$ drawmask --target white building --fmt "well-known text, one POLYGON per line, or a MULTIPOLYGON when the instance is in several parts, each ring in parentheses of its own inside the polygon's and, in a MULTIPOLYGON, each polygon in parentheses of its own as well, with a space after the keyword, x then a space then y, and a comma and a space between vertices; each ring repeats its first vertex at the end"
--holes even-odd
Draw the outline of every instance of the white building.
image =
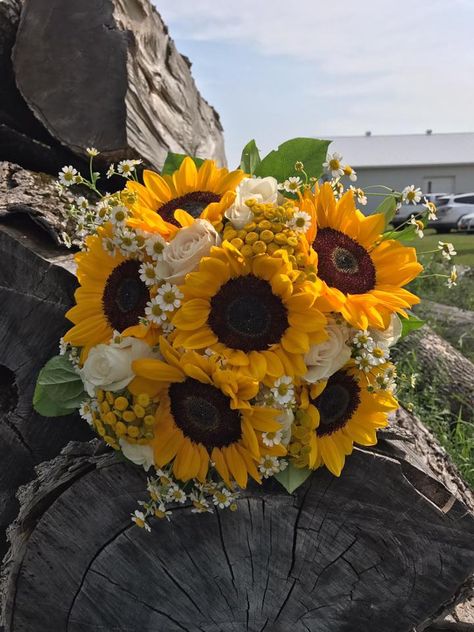
MULTIPOLYGON (((449 133, 435 134, 428 130, 426 134, 400 135, 372 135, 368 133, 364 136, 334 137, 329 149, 330 153, 337 151, 342 154, 345 164, 350 164, 357 172, 358 180, 354 185, 364 188, 370 185, 381 184, 400 191, 408 184, 414 184, 425 193, 465 193, 474 191, 474 133, 449 133)), ((366 210, 373 210, 377 205, 377 198, 370 198, 366 210)))

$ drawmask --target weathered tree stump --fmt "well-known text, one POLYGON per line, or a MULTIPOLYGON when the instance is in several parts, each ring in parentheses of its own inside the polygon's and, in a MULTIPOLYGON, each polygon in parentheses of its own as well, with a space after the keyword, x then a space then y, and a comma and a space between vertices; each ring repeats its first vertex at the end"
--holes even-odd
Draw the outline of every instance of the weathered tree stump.
POLYGON ((421 623, 431 621, 474 569, 474 517, 446 488, 419 469, 415 475, 402 458, 356 449, 339 480, 325 470, 317 470, 297 492, 289 496, 274 482, 246 491, 238 502, 238 511, 196 515, 186 506, 175 509, 171 523, 155 520, 151 535, 133 526, 129 516, 143 492, 146 477, 140 469, 120 461, 113 455, 97 455, 93 444, 71 444, 62 456, 39 468, 39 478, 21 492, 22 507, 18 519, 10 532, 11 547, 4 573, 4 632, 160 631, 217 632, 235 631, 408 632, 421 623))
MULTIPOLYGON (((16 193, 15 169, 11 166, 0 165, 0 434, 0 554, 6 551, 5 530, 17 514, 18 504, 15 496, 18 486, 33 478, 35 465, 58 454, 62 447, 73 438, 86 439, 90 437, 89 431, 76 415, 58 419, 45 419, 32 410, 32 399, 37 374, 46 361, 57 352, 58 340, 69 327, 63 313, 73 304, 73 293, 77 286, 70 254, 53 247, 51 239, 28 218, 27 196, 25 191, 16 193), (17 202, 23 201, 22 214, 15 219, 11 204, 15 194, 17 202), (8 222, 2 224, 2 216, 8 215, 8 222), (12 179, 1 179, 8 174, 12 179)), ((45 222, 49 213, 53 215, 58 206, 58 199, 48 195, 46 187, 35 211, 39 220, 45 222)), ((29 200, 39 201, 40 191, 32 191, 29 200)))
POLYGON ((462 417, 466 420, 473 420, 472 416, 474 409, 474 364, 464 356, 448 342, 439 336, 430 327, 426 325, 400 341, 395 348, 399 353, 413 353, 420 370, 419 383, 421 388, 426 388, 429 384, 436 388, 438 393, 445 399, 446 403, 456 416, 461 410, 462 417))
POLYGON ((150 166, 161 167, 168 150, 215 159, 221 163, 225 162, 222 129, 217 113, 199 94, 191 74, 189 61, 178 53, 165 25, 149 0, 75 0, 24 0, 14 51, 14 69, 16 82, 25 101, 51 135, 79 156, 84 156, 87 146, 96 146, 102 153, 102 158, 111 161, 134 157, 142 158, 150 166))

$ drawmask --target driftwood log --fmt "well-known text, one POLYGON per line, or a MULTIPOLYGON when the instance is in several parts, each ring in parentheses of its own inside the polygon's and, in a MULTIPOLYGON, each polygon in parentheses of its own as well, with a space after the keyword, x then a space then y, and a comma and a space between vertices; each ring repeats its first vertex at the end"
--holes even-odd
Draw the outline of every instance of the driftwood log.
POLYGON ((191 74, 189 60, 178 53, 165 25, 149 0, 79 0, 24 0, 13 53, 15 80, 23 98, 49 135, 79 157, 85 157, 87 146, 94 146, 101 150, 103 160, 114 161, 126 158, 141 158, 151 167, 161 167, 168 150, 215 159, 220 163, 225 163, 222 129, 217 113, 199 94, 191 74))
POLYGON ((448 342, 435 333, 429 326, 425 326, 398 342, 396 349, 396 353, 413 354, 419 369, 418 388, 436 388, 438 395, 442 396, 447 405, 456 416, 461 413, 462 419, 474 421, 473 415, 474 407, 474 364, 448 342))

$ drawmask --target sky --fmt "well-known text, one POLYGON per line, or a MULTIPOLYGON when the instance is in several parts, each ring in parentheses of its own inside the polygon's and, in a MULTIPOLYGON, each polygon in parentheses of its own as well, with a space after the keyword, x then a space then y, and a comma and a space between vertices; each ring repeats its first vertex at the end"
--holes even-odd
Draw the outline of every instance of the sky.
POLYGON ((241 148, 253 137, 264 155, 285 140, 297 136, 326 137, 363 134, 369 130, 374 134, 400 134, 409 133, 474 131, 474 0, 325 0, 240 0, 236 2, 221 0, 154 0, 179 50, 190 58, 194 77, 201 94, 218 110, 223 125, 228 162, 233 168, 240 160, 241 148))

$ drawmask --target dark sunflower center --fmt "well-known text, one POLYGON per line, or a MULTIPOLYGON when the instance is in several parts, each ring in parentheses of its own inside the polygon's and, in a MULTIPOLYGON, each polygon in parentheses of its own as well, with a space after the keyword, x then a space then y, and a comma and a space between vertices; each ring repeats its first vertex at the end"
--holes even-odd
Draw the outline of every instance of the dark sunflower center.
POLYGON ((311 402, 318 408, 320 416, 320 424, 316 431, 319 436, 331 434, 345 426, 357 409, 360 403, 360 388, 354 377, 343 371, 339 371, 330 377, 326 387, 319 397, 311 402))
POLYGON ((161 206, 157 211, 164 220, 176 226, 180 226, 174 217, 174 210, 181 209, 186 211, 194 218, 198 218, 206 207, 210 204, 221 201, 221 196, 215 193, 207 191, 194 191, 173 199, 161 206))
POLYGON ((230 408, 230 399, 216 387, 208 384, 204 384, 192 378, 187 378, 183 383, 173 383, 168 389, 171 405, 171 410, 175 423, 182 431, 184 435, 196 443, 202 443, 210 452, 215 447, 219 448, 227 446, 240 440, 242 435, 240 412, 230 408))
POLYGON ((323 228, 318 231, 313 247, 318 254, 318 274, 330 287, 334 287, 346 294, 361 294, 374 289, 376 278, 375 267, 369 254, 361 245, 344 233, 331 228, 323 228))
POLYGON ((104 313, 111 327, 121 332, 128 327, 138 324, 140 316, 144 316, 146 304, 150 299, 149 290, 140 278, 140 262, 135 260, 126 260, 114 269, 107 279, 104 289, 102 300, 104 313))
POLYGON ((208 321, 209 326, 218 338, 220 342, 231 348, 246 351, 263 351, 273 344, 280 342, 282 336, 288 327, 287 311, 280 297, 273 294, 270 284, 266 281, 251 275, 228 280, 211 300, 211 309, 208 321))

